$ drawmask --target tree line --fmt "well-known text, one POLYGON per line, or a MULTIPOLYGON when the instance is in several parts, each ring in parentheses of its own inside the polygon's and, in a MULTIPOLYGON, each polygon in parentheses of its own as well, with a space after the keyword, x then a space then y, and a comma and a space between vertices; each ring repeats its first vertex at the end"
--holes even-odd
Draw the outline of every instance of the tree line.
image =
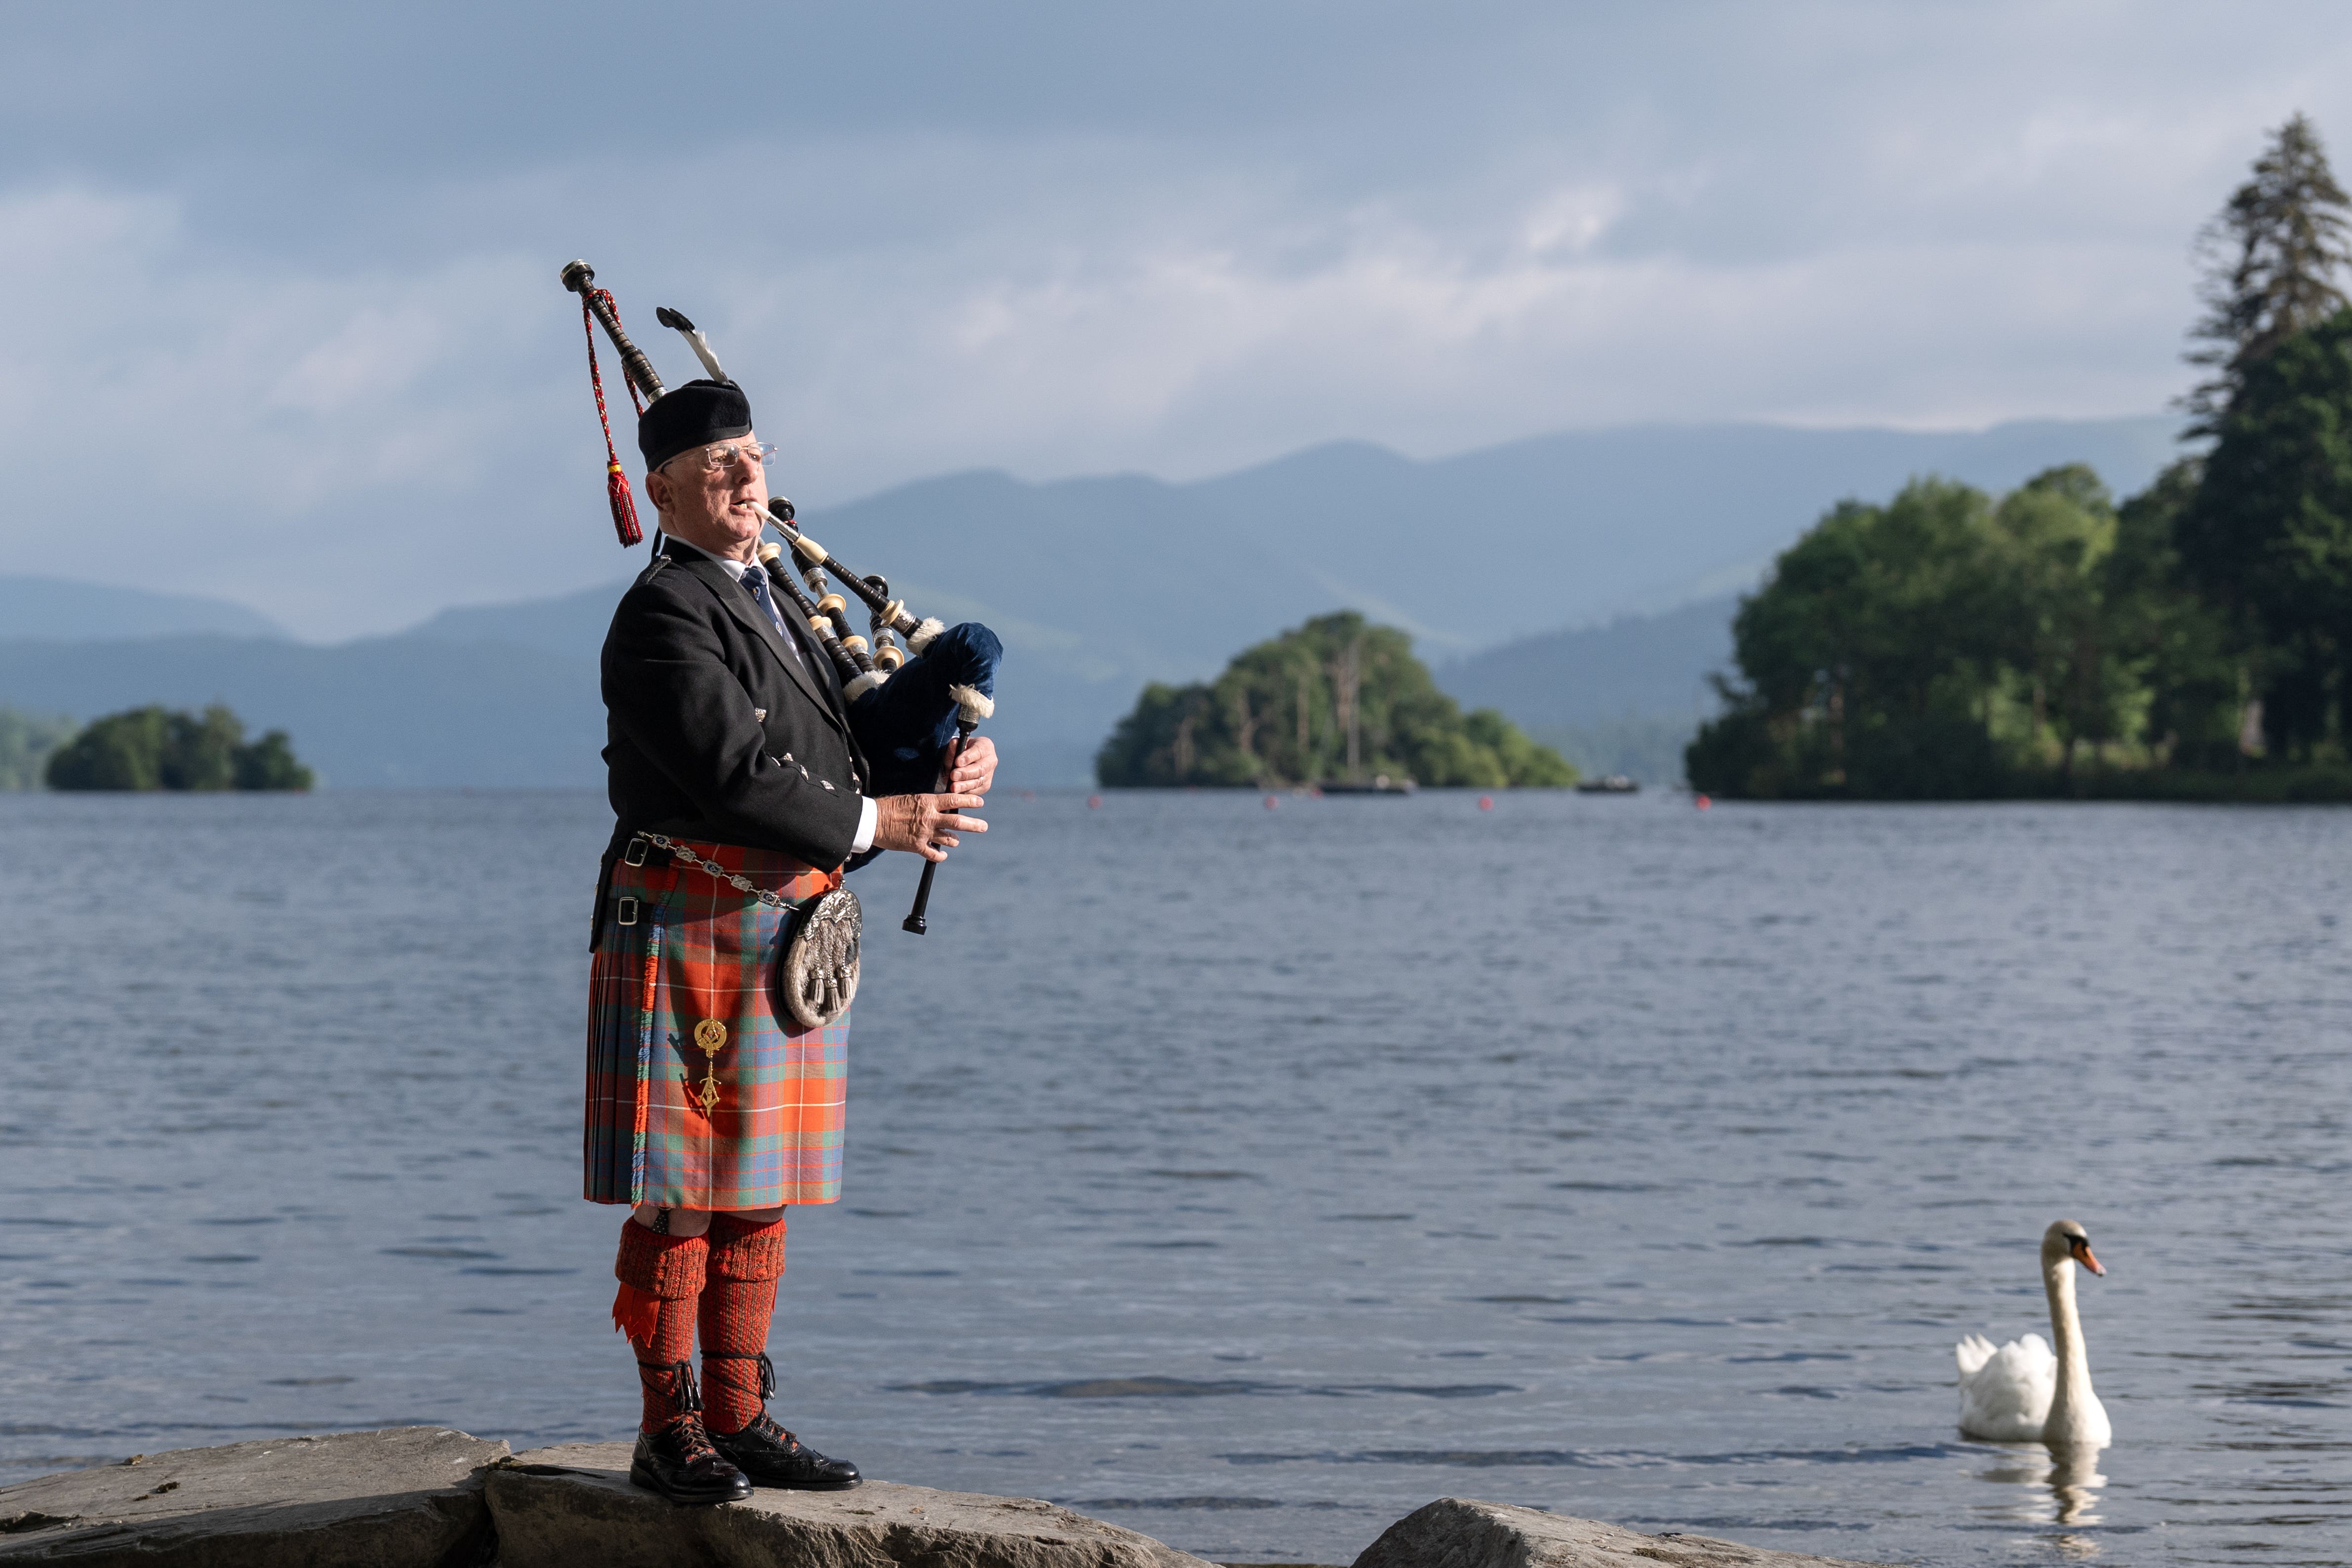
POLYGON ((1733 626, 1738 677, 1717 679, 1725 711, 1702 728, 1685 755, 1692 787, 1726 796, 1916 798, 2043 794, 2129 794, 2352 799, 2352 311, 2336 281, 2351 259, 2347 201, 2310 122, 2298 114, 2275 132, 2245 183, 2200 237, 2207 265, 2189 360, 2210 373, 2183 401, 2191 450, 2120 505, 2087 467, 2054 468, 2000 499, 1946 479, 1918 479, 1885 504, 1841 501, 1777 561, 1766 584, 1743 601, 1733 626))
POLYGON ((1239 653, 1214 681, 1177 686, 1150 683, 1097 754, 1097 777, 1105 787, 1267 786, 1394 779, 1434 786, 1563 786, 1575 783, 1577 771, 1555 752, 1532 741, 1494 709, 1465 714, 1412 654, 1408 635, 1349 610, 1314 619, 1239 653))

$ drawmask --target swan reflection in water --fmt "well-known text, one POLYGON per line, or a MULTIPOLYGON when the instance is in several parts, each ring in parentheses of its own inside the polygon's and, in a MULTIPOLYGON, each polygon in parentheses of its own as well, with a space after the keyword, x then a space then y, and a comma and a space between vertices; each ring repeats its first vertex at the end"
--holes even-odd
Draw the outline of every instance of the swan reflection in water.
MULTIPOLYGON (((2092 1527, 2103 1521, 2097 1509, 2100 1490, 2109 1480, 2097 1468, 2104 1445, 2073 1444, 2049 1446, 2021 1444, 2004 1447, 1997 1464, 1976 1472, 1977 1479, 2025 1489, 1977 1510, 1990 1517, 2024 1522, 2092 1527)), ((2052 1542, 2064 1556, 2080 1558, 2096 1555, 2101 1548, 2094 1537, 2061 1533, 2052 1542)))

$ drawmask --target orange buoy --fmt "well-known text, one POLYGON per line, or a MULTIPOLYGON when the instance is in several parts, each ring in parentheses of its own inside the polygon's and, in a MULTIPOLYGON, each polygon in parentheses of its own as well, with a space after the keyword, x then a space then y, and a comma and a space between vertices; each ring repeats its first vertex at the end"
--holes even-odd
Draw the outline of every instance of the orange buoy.
POLYGON ((1087 802, 1088 809, 1099 809, 1104 802, 1099 795, 1093 795, 1088 797, 1087 802))
POLYGON ((1481 811, 1491 811, 1493 807, 1493 798, 1489 795, 1482 795, 1477 802, 1478 807, 1481 811))
POLYGON ((1268 794, 1264 796, 1264 805, 1265 809, 1270 810, 1277 809, 1279 805, 1278 797, 1272 794, 1268 794))
POLYGON ((1694 803, 1696 809, 1703 811, 1711 809, 1712 802, 1710 796, 1705 794, 1696 795, 1694 803))

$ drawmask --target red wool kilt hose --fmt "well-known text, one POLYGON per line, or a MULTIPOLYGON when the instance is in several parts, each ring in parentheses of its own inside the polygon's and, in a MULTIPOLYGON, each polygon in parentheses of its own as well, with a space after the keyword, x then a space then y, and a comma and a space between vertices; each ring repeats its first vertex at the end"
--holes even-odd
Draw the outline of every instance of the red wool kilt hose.
MULTIPOLYGON (((789 916, 694 866, 656 864, 657 850, 642 868, 615 863, 603 932, 592 961, 583 1184, 589 1201, 725 1212, 834 1202, 839 1197, 845 1121, 847 1015, 823 1030, 800 1031, 777 994, 777 973, 789 916), (623 899, 638 900, 635 924, 622 925, 623 899)), ((839 885, 841 878, 776 852, 694 842, 688 847, 769 890, 800 901, 839 885)))

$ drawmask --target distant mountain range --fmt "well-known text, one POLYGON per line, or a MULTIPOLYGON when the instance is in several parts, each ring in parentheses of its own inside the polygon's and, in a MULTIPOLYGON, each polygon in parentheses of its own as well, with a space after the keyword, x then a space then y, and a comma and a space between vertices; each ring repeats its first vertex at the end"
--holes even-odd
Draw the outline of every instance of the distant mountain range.
MULTIPOLYGON (((2173 453, 2170 419, 2011 424, 1976 434, 1790 430, 1762 426, 1648 427, 1549 437, 1429 462, 1354 444, 1322 447, 1237 474, 1178 485, 1136 475, 1031 483, 987 471, 929 479, 806 516, 807 530, 861 570, 890 572, 894 589, 925 613, 988 622, 1007 644, 995 734, 1011 784, 1083 784, 1095 748, 1145 681, 1203 679, 1242 647, 1322 611, 1350 605, 1412 631, 1449 691, 1550 731, 1646 719, 1686 726, 1704 700, 1703 676, 1727 657, 1728 607, 1776 554, 1837 499, 1885 496, 1914 474, 1934 471, 2000 490, 2057 462, 2090 461, 2121 494, 2142 486, 2173 453)), ((332 786, 593 785, 602 782, 595 654, 624 581, 558 598, 446 610, 404 633, 326 647, 296 644, 257 613, 215 601, 23 577, 0 579, 0 704, 84 718, 137 703, 229 701, 254 728, 285 727, 332 786)))
POLYGON ((149 702, 190 709, 226 700, 255 732, 282 727, 326 787, 511 786, 601 785, 604 719, 593 658, 502 646, 488 647, 404 636, 324 647, 272 640, 193 634, 147 639, 70 643, 0 640, 0 699, 19 710, 85 718, 149 702))
POLYGON ((1656 615, 1623 616, 1600 626, 1517 639, 1435 670, 1443 688, 1467 706, 1498 708, 1525 726, 1570 730, 1603 724, 1634 714, 1677 717, 1696 721, 1717 707, 1707 675, 1729 668, 1732 649, 1730 625, 1738 599, 1726 594, 1656 615))
POLYGON ((77 642, 123 637, 148 637, 184 633, 212 633, 241 637, 291 638, 278 623, 247 606, 218 599, 49 577, 0 575, 0 637, 77 642))
POLYGON ((1720 706, 1708 676, 1730 669, 1736 595, 1722 595, 1654 615, 1621 616, 1602 626, 1566 630, 1515 640, 1434 670, 1440 685, 1465 706, 1499 708, 1541 741, 1559 749, 1588 774, 1624 773, 1648 784, 1672 783, 1682 776, 1681 752, 1698 722, 1720 706))
POLYGON ((1549 436, 1423 463, 1365 444, 1319 447, 1242 473, 1181 487, 1264 546, 1299 563, 1332 598, 1414 631, 1426 652, 1443 657, 1624 614, 1653 612, 1750 586, 1774 556, 1838 500, 1886 497, 1912 477, 1931 472, 2002 491, 2058 463, 2089 462, 2120 495, 2142 488, 2174 454, 2178 420, 2143 417, 2095 422, 2020 421, 1977 433, 1916 433, 1871 429, 1798 430, 1759 426, 1653 426, 1549 436))

